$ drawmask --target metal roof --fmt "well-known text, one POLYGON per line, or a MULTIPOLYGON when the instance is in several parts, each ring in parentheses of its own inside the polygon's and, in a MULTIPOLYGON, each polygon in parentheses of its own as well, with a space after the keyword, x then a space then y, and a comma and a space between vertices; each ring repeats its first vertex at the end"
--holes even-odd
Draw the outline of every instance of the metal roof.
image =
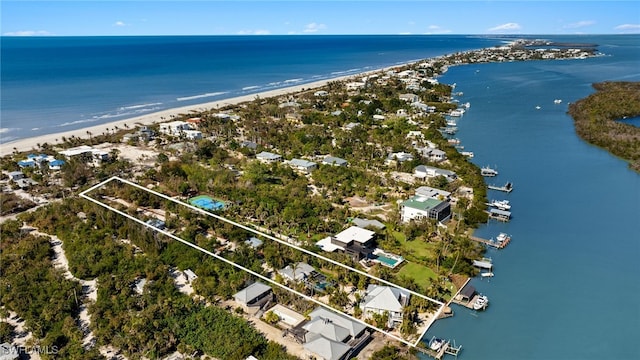
POLYGON ((256 282, 243 289, 234 295, 234 298, 238 301, 245 303, 247 303, 265 293, 271 291, 271 287, 263 283, 259 282, 256 282))
POLYGON ((314 339, 304 344, 303 347, 307 350, 317 355, 323 359, 328 360, 339 360, 352 348, 347 345, 340 342, 333 341, 321 335, 319 335, 314 339))

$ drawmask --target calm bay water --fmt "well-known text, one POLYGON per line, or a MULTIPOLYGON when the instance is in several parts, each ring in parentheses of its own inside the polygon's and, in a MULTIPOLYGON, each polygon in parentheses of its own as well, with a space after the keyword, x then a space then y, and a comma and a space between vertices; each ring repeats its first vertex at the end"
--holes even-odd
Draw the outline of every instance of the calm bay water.
POLYGON ((639 359, 640 351, 636 341, 640 338, 640 284, 638 280, 640 249, 640 175, 628 169, 625 162, 579 139, 575 134, 571 117, 566 114, 568 104, 593 93, 590 83, 608 80, 640 81, 640 42, 638 37, 593 37, 563 38, 567 41, 587 41, 601 44, 600 50, 609 56, 582 60, 554 61, 462 66, 451 69, 441 80, 447 83, 458 83, 456 91, 462 91, 461 102, 471 102, 471 108, 458 123, 458 136, 467 150, 474 151, 473 162, 480 166, 497 165, 500 175, 486 182, 501 184, 512 180, 515 189, 511 194, 489 191, 489 198, 508 199, 512 202, 513 221, 506 224, 492 222, 476 231, 479 236, 494 237, 500 232, 512 234, 513 240, 506 249, 489 251, 487 255, 493 258, 496 276, 490 280, 473 279, 471 284, 491 299, 487 312, 479 313, 454 305, 455 317, 435 323, 427 335, 455 339, 463 348, 461 359, 639 359), (555 99, 563 100, 561 104, 554 104, 555 99))
MULTIPOLYGON (((640 36, 604 36, 548 37, 557 41, 598 43, 605 56, 591 59, 457 66, 439 80, 458 84, 456 91, 464 91, 459 101, 472 103, 457 127, 466 150, 475 152, 475 164, 497 166, 501 175, 488 181, 500 184, 512 180, 516 189, 510 194, 490 192, 491 198, 511 200, 514 218, 509 224, 492 223, 477 230, 479 236, 494 237, 500 232, 512 233, 513 241, 505 250, 487 252, 494 260, 496 277, 489 281, 474 279, 471 283, 490 298, 490 308, 481 314, 455 306, 456 317, 437 322, 427 335, 454 339, 463 346, 462 359, 640 359, 640 348, 635 344, 640 337, 640 282, 636 279, 640 254, 640 176, 628 169, 625 162, 581 141, 575 134, 571 118, 566 114, 567 104, 593 93, 590 83, 607 80, 640 81, 640 36), (562 104, 554 104, 553 99, 562 99, 562 104)), ((364 71, 413 60, 499 44, 501 39, 459 36, 346 36, 276 37, 2 38, 0 143, 41 134, 75 129, 168 108, 215 100, 364 71)))

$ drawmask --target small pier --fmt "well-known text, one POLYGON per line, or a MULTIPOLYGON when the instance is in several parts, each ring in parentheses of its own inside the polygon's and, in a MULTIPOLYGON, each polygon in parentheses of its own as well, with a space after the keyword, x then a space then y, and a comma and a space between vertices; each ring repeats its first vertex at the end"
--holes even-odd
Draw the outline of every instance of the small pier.
POLYGON ((458 346, 455 346, 455 340, 452 345, 451 341, 446 341, 437 351, 430 349, 422 348, 418 346, 415 348, 424 354, 429 356, 437 360, 441 360, 444 356, 446 354, 454 356, 457 358, 458 354, 462 350, 462 345, 458 346))
POLYGON ((489 240, 474 236, 470 236, 469 238, 473 241, 479 242, 488 246, 490 246, 497 249, 501 249, 505 247, 510 243, 511 237, 507 237, 505 240, 500 242, 492 240, 489 240))
POLYGON ((510 221, 511 217, 511 213, 512 212, 503 210, 492 208, 488 210, 490 211, 485 211, 489 216, 491 218, 500 221, 506 222, 510 221))
POLYGON ((489 189, 506 192, 509 193, 513 190, 513 185, 511 182, 507 182, 506 184, 502 186, 490 185, 487 186, 488 188, 489 189))

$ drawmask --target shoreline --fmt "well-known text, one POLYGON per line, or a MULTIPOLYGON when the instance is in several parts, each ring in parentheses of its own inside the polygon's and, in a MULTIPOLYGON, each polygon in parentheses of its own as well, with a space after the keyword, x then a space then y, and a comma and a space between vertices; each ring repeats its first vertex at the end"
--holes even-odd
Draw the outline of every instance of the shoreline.
POLYGON ((171 121, 171 117, 196 112, 202 112, 221 107, 236 105, 254 100, 256 97, 267 98, 286 95, 319 88, 326 86, 329 82, 353 79, 413 64, 431 59, 431 57, 385 67, 354 74, 345 75, 277 89, 270 90, 197 104, 171 108, 151 113, 82 128, 20 139, 0 144, 0 157, 11 155, 14 151, 23 152, 36 149, 39 144, 47 143, 53 146, 62 143, 61 137, 68 138, 72 136, 83 139, 89 139, 88 131, 94 135, 101 134, 108 128, 114 128, 125 129, 125 124, 132 128, 136 125, 151 125, 171 121))

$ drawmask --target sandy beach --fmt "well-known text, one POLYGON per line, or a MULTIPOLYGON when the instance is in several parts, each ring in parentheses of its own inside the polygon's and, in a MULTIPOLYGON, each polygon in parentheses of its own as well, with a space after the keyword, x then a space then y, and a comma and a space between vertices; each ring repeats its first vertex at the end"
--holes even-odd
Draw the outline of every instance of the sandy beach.
POLYGON ((94 134, 102 134, 107 128, 112 129, 116 127, 124 129, 126 125, 133 129, 137 125, 149 125, 169 121, 173 117, 191 113, 195 113, 237 104, 254 100, 256 97, 267 98, 323 87, 332 81, 340 81, 359 78, 372 74, 408 65, 416 62, 408 62, 406 63, 355 74, 348 75, 277 89, 204 103, 168 109, 139 116, 74 130, 49 134, 8 142, 0 145, 0 156, 10 155, 16 150, 20 152, 38 149, 38 144, 46 143, 54 145, 62 142, 62 137, 68 138, 72 136, 79 138, 89 138, 88 132, 94 134))

